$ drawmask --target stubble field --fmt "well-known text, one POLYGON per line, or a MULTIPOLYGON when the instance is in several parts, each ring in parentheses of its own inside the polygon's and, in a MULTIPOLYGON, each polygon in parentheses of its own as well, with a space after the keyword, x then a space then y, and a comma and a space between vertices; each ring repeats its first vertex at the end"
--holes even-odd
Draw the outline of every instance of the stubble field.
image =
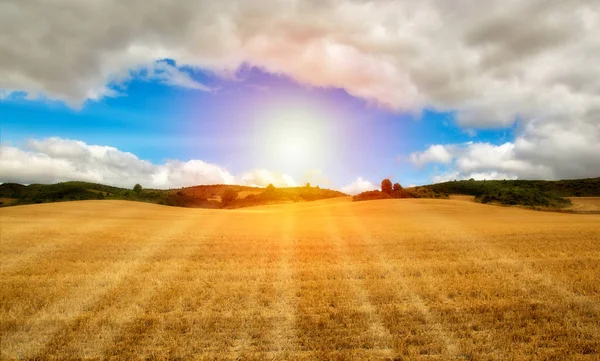
POLYGON ((429 360, 528 360, 533 359, 598 360, 600 352, 600 215, 580 215, 539 212, 459 201, 403 199, 351 203, 348 198, 235 210, 184 209, 121 201, 87 201, 24 206, 0 209, 0 282, 1 359, 145 358, 178 359, 429 360))

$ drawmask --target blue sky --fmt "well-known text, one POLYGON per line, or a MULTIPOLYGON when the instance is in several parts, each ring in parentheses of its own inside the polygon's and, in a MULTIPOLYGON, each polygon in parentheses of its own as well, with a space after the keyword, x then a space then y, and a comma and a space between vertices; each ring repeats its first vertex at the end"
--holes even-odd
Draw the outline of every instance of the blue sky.
POLYGON ((111 146, 156 164, 172 159, 183 160, 198 159, 220 165, 235 174, 256 168, 266 168, 289 174, 300 183, 308 171, 320 171, 330 182, 324 186, 341 187, 359 176, 376 182, 387 177, 406 185, 429 183, 434 175, 444 172, 444 168, 431 166, 419 167, 408 161, 408 155, 432 144, 447 143, 465 143, 475 139, 496 144, 512 139, 511 132, 506 130, 486 130, 471 134, 457 125, 453 114, 425 110, 420 114, 408 114, 376 106, 336 88, 318 88, 300 84, 286 76, 270 74, 257 68, 247 68, 238 72, 237 79, 224 79, 205 71, 182 68, 194 79, 217 90, 211 92, 174 86, 138 77, 113 88, 120 92, 118 96, 86 101, 80 108, 72 108, 62 102, 43 99, 29 100, 17 93, 0 103, 2 118, 2 144, 19 145, 32 138, 39 139, 54 137, 83 141, 88 144, 111 146), (328 139, 324 140, 322 160, 303 168, 295 167, 291 158, 261 159, 255 142, 269 142, 260 138, 262 128, 274 127, 278 119, 266 119, 270 110, 279 109, 284 113, 293 114, 306 107, 314 108, 319 122, 328 129, 328 139), (254 142, 250 139, 254 136, 259 138, 254 142))
POLYGON ((69 2, 54 7, 49 1, 26 7, 18 0, 7 0, 0 5, 0 182, 49 183, 77 179, 129 187, 138 182, 148 187, 167 188, 213 183, 236 183, 261 186, 302 184, 306 181, 354 193, 378 187, 385 176, 404 185, 433 183, 456 179, 568 179, 600 176, 600 25, 600 2, 591 0, 572 2, 521 1, 449 2, 441 0, 419 2, 404 0, 385 2, 338 0, 329 2, 234 0, 215 1, 69 2))

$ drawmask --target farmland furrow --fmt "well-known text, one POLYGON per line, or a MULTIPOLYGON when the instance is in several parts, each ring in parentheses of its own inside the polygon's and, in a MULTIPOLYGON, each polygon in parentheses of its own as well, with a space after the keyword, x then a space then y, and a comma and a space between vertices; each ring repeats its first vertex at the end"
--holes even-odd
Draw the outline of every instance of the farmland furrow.
POLYGON ((297 326, 297 310, 298 306, 297 291, 297 286, 295 278, 296 267, 295 256, 295 249, 297 241, 296 229, 296 213, 292 212, 286 212, 281 223, 281 233, 279 237, 278 254, 279 260, 277 266, 277 277, 275 281, 276 299, 273 306, 275 313, 273 320, 272 332, 270 337, 271 343, 269 350, 277 351, 279 355, 285 357, 286 354, 292 353, 298 350, 296 330, 297 326))
MULTIPOLYGON (((489 318, 500 322, 507 317, 516 318, 522 322, 534 322, 549 315, 562 315, 562 318, 549 319, 547 336, 542 336, 541 343, 551 353, 557 338, 567 338, 566 334, 558 330, 567 330, 571 333, 577 334, 582 343, 571 348, 583 350, 598 348, 598 342, 594 342, 597 325, 590 324, 599 317, 595 304, 584 297, 574 295, 563 287, 557 286, 556 279, 550 279, 535 272, 520 259, 524 252, 509 252, 492 241, 494 237, 490 235, 483 236, 463 225, 453 217, 415 207, 414 211, 422 215, 427 214, 428 221, 437 225, 435 233, 425 229, 418 229, 423 225, 413 225, 421 235, 430 234, 428 243, 437 247, 431 249, 429 257, 413 252, 411 256, 416 259, 427 257, 431 266, 407 279, 412 289, 420 289, 420 298, 431 304, 439 321, 448 327, 461 341, 461 348, 464 354, 474 353, 494 355, 500 353, 507 357, 512 354, 508 338, 520 340, 530 347, 528 332, 517 329, 497 329, 497 325, 487 323, 489 318), (502 293, 512 300, 508 304, 485 301, 485 307, 475 299, 492 297, 501 301, 502 293), (445 258, 435 261, 438 252, 445 257, 455 256, 461 262, 447 263, 445 258), (574 301, 577 305, 574 309, 570 307, 562 312, 556 312, 553 305, 565 306, 574 301), (455 297, 464 297, 466 302, 459 303, 455 297), (485 349, 477 349, 483 343, 487 344, 485 349), (471 325, 471 329, 464 329, 465 324, 471 325), (460 272, 468 272, 463 277, 460 272), (449 299, 442 295, 448 294, 449 299)), ((413 268, 424 269, 420 263, 409 261, 403 270, 411 274, 413 268), (415 265, 407 269, 411 262, 415 265)), ((358 232, 367 240, 371 236, 364 228, 358 227, 358 232)))
POLYGON ((344 280, 349 284, 352 297, 358 308, 368 320, 368 331, 369 339, 363 343, 363 349, 367 344, 369 349, 375 349, 380 351, 382 356, 393 359, 394 353, 392 346, 392 336, 371 301, 369 295, 365 282, 368 273, 364 271, 365 266, 368 269, 374 266, 361 252, 351 252, 346 238, 340 236, 347 231, 348 224, 338 225, 339 221, 330 212, 325 216, 329 222, 328 231, 329 237, 334 245, 336 252, 341 259, 343 273, 345 276, 344 280), (358 267, 358 265, 363 265, 363 267, 358 267))
MULTIPOLYGON (((2 350, 3 356, 22 358, 37 356, 44 357, 58 350, 75 335, 71 332, 82 326, 87 319, 93 316, 97 308, 130 276, 135 274, 147 266, 146 262, 152 257, 158 254, 175 241, 178 234, 184 231, 188 220, 177 220, 167 229, 152 229, 148 234, 148 239, 143 241, 138 248, 127 254, 127 258, 113 263, 106 269, 91 275, 81 284, 69 286, 66 294, 43 310, 19 325, 19 330, 8 334, 2 338, 3 345, 2 350)), ((140 237, 139 230, 134 237, 140 237)), ((126 243, 128 238, 121 238, 126 243)))
POLYGON ((202 251, 207 240, 224 222, 225 216, 221 214, 210 218, 208 222, 200 222, 194 218, 187 218, 186 223, 178 233, 169 241, 169 245, 153 256, 144 267, 128 277, 100 302, 95 305, 93 314, 78 323, 76 333, 69 339, 62 340, 61 354, 70 354, 75 347, 79 353, 92 358, 104 358, 114 356, 119 352, 123 355, 139 356, 143 349, 138 349, 138 342, 149 334, 157 325, 153 316, 157 313, 168 312, 171 302, 185 291, 183 280, 193 269, 192 258, 202 251), (122 315, 117 319, 113 318, 115 314, 122 315))
POLYGON ((69 220, 67 228, 64 223, 65 215, 48 218, 30 220, 26 225, 2 231, 2 242, 0 242, 0 252, 5 256, 5 260, 0 264, 0 271, 3 278, 32 267, 39 267, 38 262, 51 262, 57 253, 69 253, 74 249, 84 247, 91 237, 95 237, 97 232, 107 233, 111 230, 117 228, 130 221, 131 215, 139 215, 139 211, 134 208, 127 207, 116 210, 113 218, 99 222, 98 218, 85 214, 69 220))
MULTIPOLYGON (((440 318, 433 312, 425 299, 419 294, 418 290, 414 285, 401 271, 403 264, 396 259, 390 257, 385 247, 371 236, 360 216, 351 213, 351 219, 346 228, 347 235, 358 234, 358 242, 363 253, 367 253, 372 260, 371 266, 374 270, 368 284, 369 297, 373 299, 376 304, 375 309, 381 313, 380 317, 393 337, 393 344, 396 352, 406 356, 426 355, 431 357, 458 358, 461 354, 460 342, 445 326, 440 318)), ((394 238, 394 242, 399 245, 403 243, 404 239, 403 233, 399 233, 394 238)), ((356 256, 362 252, 353 252, 356 256)))

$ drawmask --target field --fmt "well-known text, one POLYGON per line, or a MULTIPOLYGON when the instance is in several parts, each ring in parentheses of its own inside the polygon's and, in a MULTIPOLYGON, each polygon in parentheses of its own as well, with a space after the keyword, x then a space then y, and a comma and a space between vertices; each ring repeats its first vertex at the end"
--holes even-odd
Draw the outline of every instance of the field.
POLYGON ((2 359, 132 358, 175 359, 376 360, 532 360, 599 360, 600 349, 600 215, 539 212, 511 207, 499 207, 458 200, 404 199, 358 202, 345 198, 233 210, 187 209, 124 201, 81 201, 0 208, 1 243, 0 334, 2 359))
POLYGON ((577 212, 593 212, 600 213, 600 197, 569 197, 572 203, 572 205, 566 209, 577 212))

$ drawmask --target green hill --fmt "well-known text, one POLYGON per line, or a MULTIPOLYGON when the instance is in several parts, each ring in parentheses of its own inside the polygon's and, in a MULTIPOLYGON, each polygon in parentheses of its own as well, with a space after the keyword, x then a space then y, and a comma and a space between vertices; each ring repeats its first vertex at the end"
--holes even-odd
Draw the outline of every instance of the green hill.
POLYGON ((446 197, 450 194, 472 195, 476 200, 482 203, 497 203, 507 205, 516 205, 537 206, 559 208, 570 205, 570 201, 563 197, 575 197, 600 196, 600 178, 552 181, 528 180, 491 180, 477 181, 473 180, 455 181, 440 183, 406 189, 415 197, 446 197))
POLYGON ((18 205, 81 200, 108 199, 114 199, 146 202, 172 206, 203 208, 233 208, 253 206, 274 203, 309 201, 334 197, 345 196, 345 194, 337 191, 315 187, 263 188, 234 185, 204 185, 170 190, 142 189, 138 191, 94 183, 73 181, 54 184, 38 184, 24 185, 13 183, 0 184, 0 206, 18 205), (227 191, 235 193, 235 199, 225 202, 221 202, 221 197, 227 191))

